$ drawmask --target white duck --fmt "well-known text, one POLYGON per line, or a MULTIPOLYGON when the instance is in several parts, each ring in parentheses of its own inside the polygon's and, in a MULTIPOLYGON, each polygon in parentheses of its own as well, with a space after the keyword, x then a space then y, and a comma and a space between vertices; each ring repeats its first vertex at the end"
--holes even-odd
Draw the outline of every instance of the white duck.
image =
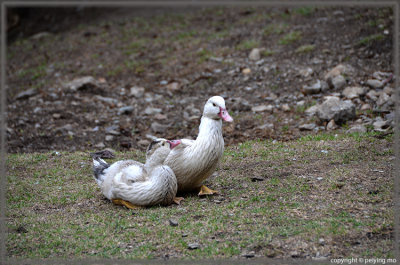
POLYGON ((177 180, 171 168, 163 164, 165 159, 173 148, 180 144, 180 140, 170 141, 160 138, 155 140, 147 147, 146 158, 146 163, 143 164, 133 160, 126 160, 118 161, 110 165, 100 158, 95 156, 93 158, 93 168, 94 176, 104 195, 115 204, 123 205, 131 209, 134 209, 142 206, 161 205, 170 205, 174 200, 177 190, 177 180))
POLYGON ((224 140, 222 134, 222 121, 232 122, 233 120, 226 109, 224 99, 220 96, 213 96, 205 104, 199 128, 199 133, 196 140, 182 139, 181 145, 170 152, 164 163, 170 167, 175 173, 178 183, 178 192, 186 192, 195 190, 199 190, 199 195, 209 195, 219 193, 208 188, 201 183, 212 174, 216 168, 223 154, 224 148, 224 140))

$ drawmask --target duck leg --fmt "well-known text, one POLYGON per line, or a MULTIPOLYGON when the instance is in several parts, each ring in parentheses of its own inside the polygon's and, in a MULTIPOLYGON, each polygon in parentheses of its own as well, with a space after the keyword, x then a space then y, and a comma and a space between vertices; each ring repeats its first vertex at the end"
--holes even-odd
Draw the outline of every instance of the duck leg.
POLYGON ((211 195, 218 194, 218 191, 213 190, 209 188, 204 185, 203 184, 200 188, 200 190, 198 194, 198 196, 207 195, 211 195))
POLYGON ((138 209, 143 207, 139 206, 138 206, 131 203, 127 201, 120 199, 112 199, 112 202, 117 205, 122 205, 130 209, 138 209))
POLYGON ((176 197, 173 199, 173 203, 178 204, 176 205, 180 205, 181 201, 185 199, 182 197, 176 197))

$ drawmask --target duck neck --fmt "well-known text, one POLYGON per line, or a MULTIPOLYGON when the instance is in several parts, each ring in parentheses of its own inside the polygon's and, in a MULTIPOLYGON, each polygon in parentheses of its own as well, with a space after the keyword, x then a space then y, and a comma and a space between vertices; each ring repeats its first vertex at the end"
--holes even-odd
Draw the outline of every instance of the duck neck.
POLYGON ((206 117, 202 116, 201 121, 199 128, 199 133, 197 138, 196 141, 209 141, 211 136, 218 136, 222 137, 222 121, 220 120, 216 120, 206 117))
POLYGON ((152 155, 154 156, 150 156, 147 160, 146 158, 146 162, 144 166, 147 171, 149 172, 157 166, 162 164, 163 162, 164 161, 158 158, 159 157, 152 155))

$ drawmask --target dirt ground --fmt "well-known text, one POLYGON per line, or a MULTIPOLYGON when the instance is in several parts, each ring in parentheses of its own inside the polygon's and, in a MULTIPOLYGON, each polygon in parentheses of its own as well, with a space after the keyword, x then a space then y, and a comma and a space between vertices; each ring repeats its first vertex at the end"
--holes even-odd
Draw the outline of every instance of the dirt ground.
MULTIPOLYGON (((118 150, 145 149, 149 135, 171 138, 196 137, 203 104, 212 95, 222 95, 235 121, 224 126, 224 135, 227 146, 250 139, 265 139, 290 140, 312 132, 299 130, 299 125, 316 121, 305 115, 304 109, 321 101, 323 96, 342 91, 331 88, 316 95, 302 95, 301 88, 323 78, 326 73, 341 62, 352 66, 354 71, 347 79, 347 86, 362 84, 376 71, 392 72, 392 39, 393 19, 392 10, 388 8, 297 7, 292 8, 253 7, 147 8, 109 9, 94 8, 13 10, 11 14, 16 22, 10 26, 7 53, 7 111, 8 119, 7 133, 8 151, 12 153, 57 150, 90 150, 111 147, 118 150), (66 83, 83 76, 92 76, 96 81, 95 85, 74 91, 67 88, 66 83), (252 48, 262 48, 261 59, 253 62, 248 57, 252 48), (273 111, 255 112, 251 108, 265 103, 274 105, 273 111), (18 93, 30 89, 35 90, 32 95, 17 99, 18 93), (144 87, 144 93, 130 95, 131 87, 144 87), (121 112, 121 107, 132 107, 129 112, 121 112), (290 109, 282 108, 287 103, 290 109)), ((377 115, 370 112, 357 111, 357 115, 377 115)), ((354 120, 341 127, 346 129, 354 120)))

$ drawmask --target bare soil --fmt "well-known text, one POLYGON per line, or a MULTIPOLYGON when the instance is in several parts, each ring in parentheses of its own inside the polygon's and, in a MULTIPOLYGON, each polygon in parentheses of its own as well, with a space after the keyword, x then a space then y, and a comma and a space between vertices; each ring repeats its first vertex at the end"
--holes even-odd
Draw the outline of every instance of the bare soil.
MULTIPOLYGON (((355 70, 347 81, 348 85, 362 84, 376 71, 393 72, 392 53, 393 14, 390 8, 344 8, 340 7, 294 8, 251 7, 141 8, 28 9, 24 11, 12 10, 22 18, 9 31, 9 43, 7 49, 7 119, 8 152, 40 152, 52 150, 84 150, 111 147, 118 150, 145 149, 148 134, 169 138, 196 137, 203 104, 212 95, 222 95, 226 100, 227 108, 235 119, 234 124, 225 124, 224 135, 227 146, 251 139, 265 139, 290 140, 311 132, 300 131, 298 126, 311 121, 296 104, 303 99, 306 107, 321 101, 322 97, 339 91, 332 89, 320 94, 304 96, 301 92, 302 85, 312 85, 317 79, 322 80, 327 71, 340 63, 351 65, 355 70), (65 88, 65 84, 81 76, 93 76, 99 84, 93 88, 71 91, 65 88), (277 105, 289 104, 290 110, 275 107, 272 112, 252 113, 251 107, 270 103, 277 105), (247 57, 252 48, 266 48, 259 61, 251 61, 247 57), (34 87, 39 93, 24 99, 16 99, 16 94, 34 87), (144 87, 147 94, 139 97, 130 96, 130 88, 134 86, 144 87), (117 111, 124 106, 134 106, 134 112, 120 115, 117 111), (162 115, 143 113, 147 107, 160 108, 162 115), (117 103, 107 104, 95 97, 96 95, 116 99, 117 103), (116 132, 110 141, 104 141, 110 127, 116 132), (303 45, 313 45, 311 50, 303 52, 295 51, 303 45), (292 40, 283 40, 294 31, 300 34, 292 40), (159 130, 150 129, 154 121, 164 126, 159 130), (310 67, 313 71, 308 75, 301 71, 310 67), (379 38, 364 40, 379 33, 379 38), (267 122, 274 125, 263 127, 267 122), (34 34, 48 32, 42 36, 34 34), (382 34, 386 29, 390 34, 382 34)), ((359 111, 358 114, 377 115, 359 111)))

